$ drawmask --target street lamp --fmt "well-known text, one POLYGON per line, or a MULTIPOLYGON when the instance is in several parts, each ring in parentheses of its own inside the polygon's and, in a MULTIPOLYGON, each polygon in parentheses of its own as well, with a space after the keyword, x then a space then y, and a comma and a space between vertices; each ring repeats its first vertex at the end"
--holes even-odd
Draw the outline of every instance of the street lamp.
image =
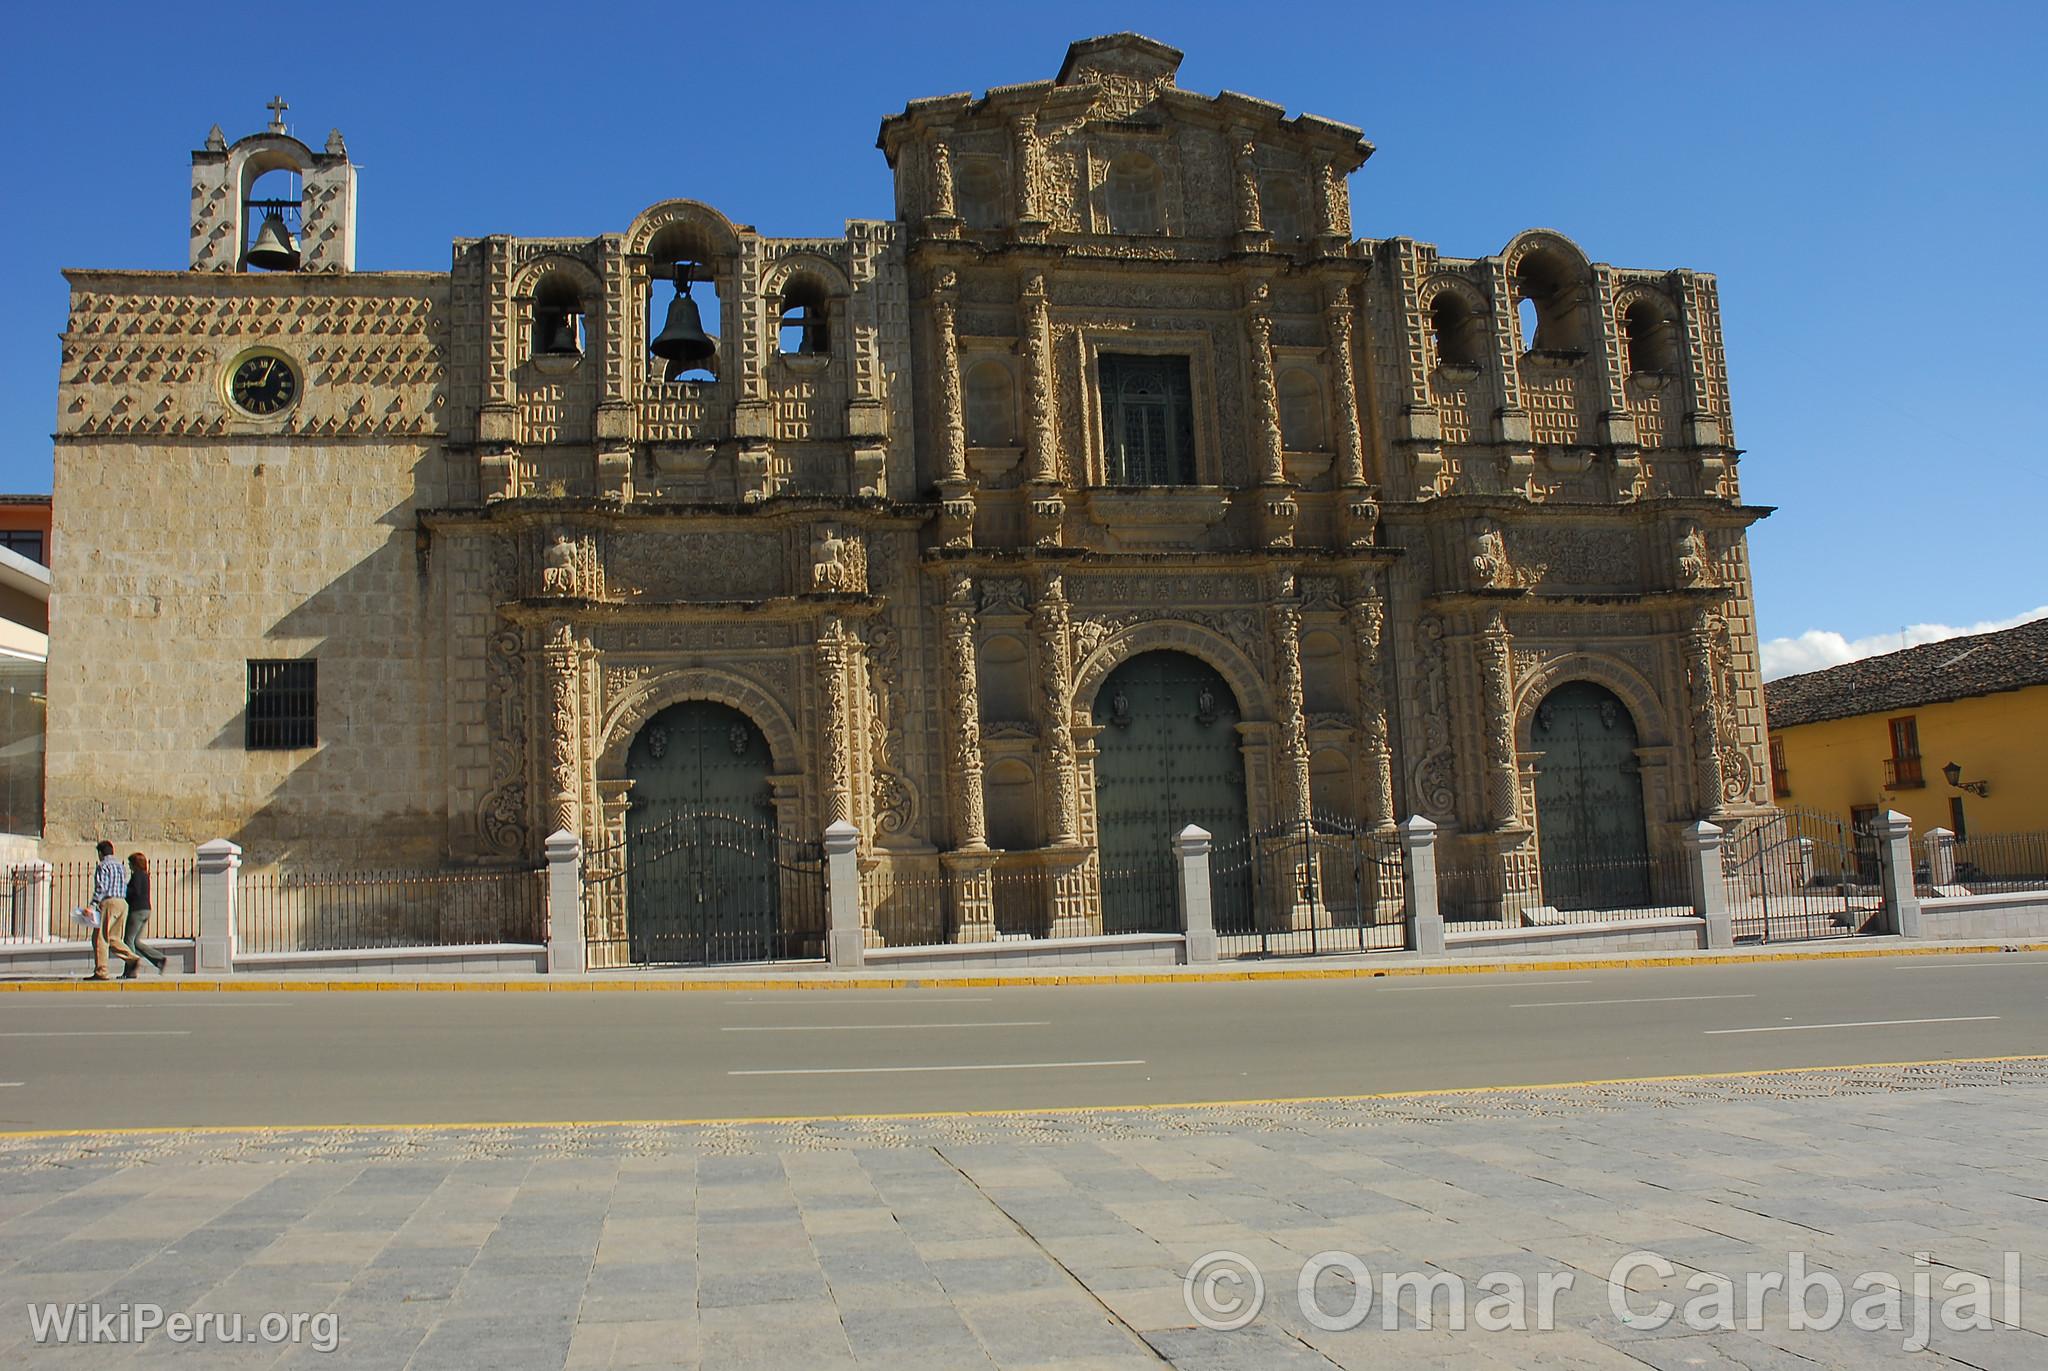
POLYGON ((1965 782, 1961 779, 1962 769, 1959 764, 1952 762, 1944 766, 1943 773, 1949 785, 1957 789, 1975 794, 1980 797, 1988 797, 1988 782, 1982 780, 1965 782))

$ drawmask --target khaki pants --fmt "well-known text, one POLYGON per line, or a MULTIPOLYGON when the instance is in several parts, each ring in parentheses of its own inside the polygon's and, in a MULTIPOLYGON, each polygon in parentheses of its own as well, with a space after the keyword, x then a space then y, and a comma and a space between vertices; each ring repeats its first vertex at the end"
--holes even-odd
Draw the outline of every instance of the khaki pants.
POLYGON ((109 946, 125 963, 134 964, 140 959, 127 945, 124 940, 128 909, 127 901, 123 898, 109 898, 100 901, 101 926, 93 931, 94 976, 105 977, 108 973, 107 953, 109 946))

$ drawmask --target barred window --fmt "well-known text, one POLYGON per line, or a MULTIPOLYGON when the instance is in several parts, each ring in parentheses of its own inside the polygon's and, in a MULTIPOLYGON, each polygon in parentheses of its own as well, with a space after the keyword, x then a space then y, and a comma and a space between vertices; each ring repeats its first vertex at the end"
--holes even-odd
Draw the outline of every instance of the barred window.
POLYGON ((1104 424, 1104 451, 1108 485, 1191 485, 1197 482, 1189 360, 1186 356, 1147 356, 1104 353, 1099 360, 1099 378, 1104 424))
POLYGON ((245 747, 250 750, 309 748, 317 745, 317 715, 316 662, 311 659, 290 660, 248 660, 245 747))

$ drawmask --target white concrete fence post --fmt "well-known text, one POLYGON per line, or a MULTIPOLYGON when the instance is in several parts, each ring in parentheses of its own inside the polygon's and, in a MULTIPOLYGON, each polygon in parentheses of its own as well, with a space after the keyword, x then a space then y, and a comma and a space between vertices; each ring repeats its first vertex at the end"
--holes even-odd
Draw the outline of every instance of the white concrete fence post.
POLYGON ((1210 861, 1213 844, 1212 833, 1190 823, 1171 839, 1176 864, 1178 900, 1185 943, 1184 956, 1187 964, 1215 963, 1220 951, 1214 925, 1210 861))
POLYGON ((8 934, 21 940, 41 942, 53 939, 57 933, 51 917, 52 865, 46 861, 36 860, 15 866, 8 934))
POLYGON ((858 855, 861 834, 856 826, 845 820, 836 820, 826 828, 823 836, 829 918, 828 955, 830 965, 836 969, 860 969, 864 964, 864 940, 858 855))
POLYGON ((1897 811, 1888 811, 1874 822, 1879 846, 1884 932, 1907 938, 1920 938, 1922 934, 1920 906, 1915 885, 1911 841, 1912 826, 1910 817, 1897 811))
POLYGON ((547 969, 550 974, 580 972, 586 969, 586 942, 582 910, 581 843, 578 836, 566 830, 557 830, 545 839, 544 848, 547 867, 547 969))
POLYGON ((1957 836, 1951 831, 1937 826, 1926 833, 1922 839, 1929 875, 1928 884, 1937 890, 1955 884, 1955 864, 1954 847, 1957 836))
POLYGON ((1728 948, 1734 945, 1732 915, 1728 904, 1722 857, 1723 829, 1701 819, 1685 828, 1681 833, 1691 859, 1687 867, 1693 907, 1706 924, 1706 948, 1728 948))
POLYGON ((1401 847, 1406 895, 1406 946, 1408 950, 1430 956, 1442 956, 1446 952, 1445 929, 1439 902, 1435 850, 1438 826, 1419 814, 1397 824, 1397 836, 1401 847))
POLYGON ((195 972, 222 976, 233 975, 237 940, 238 875, 243 849, 227 839, 215 839, 197 847, 196 860, 199 877, 199 933, 195 947, 195 972))

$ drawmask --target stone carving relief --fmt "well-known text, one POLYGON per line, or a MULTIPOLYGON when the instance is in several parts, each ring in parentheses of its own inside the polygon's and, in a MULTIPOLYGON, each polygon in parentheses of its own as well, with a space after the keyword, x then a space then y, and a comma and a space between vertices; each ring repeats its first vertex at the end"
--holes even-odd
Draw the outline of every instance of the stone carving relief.
POLYGON ((1028 588, 1025 580, 1014 578, 999 578, 980 581, 980 611, 983 616, 1020 615, 1028 613, 1028 588))
POLYGON ((1450 716, 1451 704, 1444 622, 1439 616, 1425 615, 1416 626, 1416 658, 1419 690, 1416 703, 1422 724, 1421 746, 1414 767, 1411 789, 1423 814, 1442 824, 1454 818, 1456 803, 1455 769, 1450 716))
POLYGON ((544 595, 559 596, 577 596, 585 593, 582 586, 580 549, 565 531, 557 530, 543 552, 541 572, 541 590, 544 595))
POLYGON ((529 805, 526 762, 526 687, 523 638, 519 629, 506 627, 491 634, 486 648, 486 725, 489 736, 491 783, 478 808, 478 830, 488 852, 508 856, 529 856, 534 849, 529 832, 529 805))
POLYGON ((696 601, 763 599, 782 593, 782 553, 778 538, 756 533, 651 531, 619 534, 611 540, 607 580, 615 595, 625 599, 696 601))
POLYGON ((1603 528, 1580 525, 1537 527, 1517 525, 1512 533, 1515 555, 1530 571, 1529 579, 1551 587, 1618 587, 1634 585, 1640 578, 1637 537, 1633 528, 1603 528))
POLYGON ((866 593, 868 586, 865 546, 858 531, 827 524, 818 526, 812 533, 810 587, 814 591, 853 593, 866 593))
POLYGON ((1679 525, 1677 538, 1674 545, 1674 565, 1678 587, 1685 589, 1696 589, 1711 586, 1717 583, 1711 554, 1707 540, 1698 522, 1687 520, 1679 525))

